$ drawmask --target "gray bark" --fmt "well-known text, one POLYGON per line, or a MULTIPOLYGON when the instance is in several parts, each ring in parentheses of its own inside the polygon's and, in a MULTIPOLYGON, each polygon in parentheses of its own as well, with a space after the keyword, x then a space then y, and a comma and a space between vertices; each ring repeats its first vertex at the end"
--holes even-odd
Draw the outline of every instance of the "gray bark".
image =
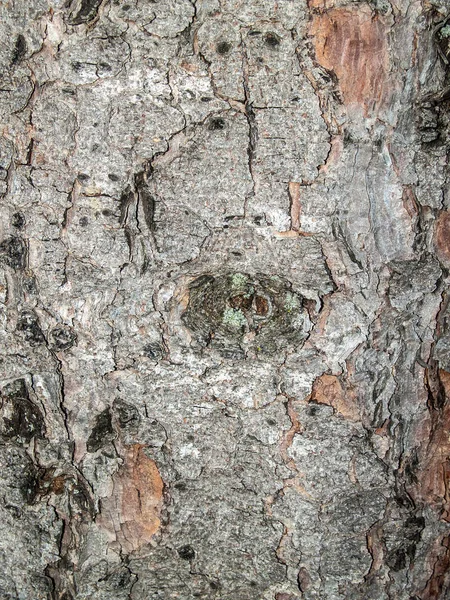
POLYGON ((448 284, 450 257, 450 213, 448 187, 450 26, 446 1, 246 0, 13 0, 0 4, 1 116, 0 161, 0 470, 0 597, 5 600, 137 600, 213 598, 220 600, 438 600, 450 596, 450 346, 448 284))

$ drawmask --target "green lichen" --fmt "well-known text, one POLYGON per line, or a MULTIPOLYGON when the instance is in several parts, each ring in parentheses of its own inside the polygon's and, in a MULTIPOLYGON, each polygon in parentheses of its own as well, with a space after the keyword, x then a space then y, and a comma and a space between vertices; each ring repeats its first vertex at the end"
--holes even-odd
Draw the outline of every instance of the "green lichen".
POLYGON ((249 298, 254 295, 255 290, 253 286, 249 286, 246 292, 243 294, 245 298, 249 298))
POLYGON ((246 287, 246 286, 248 282, 248 278, 245 274, 239 273, 235 273, 231 275, 231 284, 232 288, 240 290, 246 287))
POLYGON ((298 309, 300 306, 300 302, 297 296, 289 292, 286 295, 286 296, 284 304, 284 308, 287 312, 291 312, 294 310, 298 309))
POLYGON ((222 322, 226 326, 230 327, 234 329, 239 329, 246 325, 247 321, 243 313, 240 309, 226 308, 223 314, 222 322))
POLYGON ((450 25, 445 25, 447 26, 442 27, 439 32, 439 36, 443 39, 447 39, 450 38, 450 25))
POLYGON ((371 0, 370 3, 372 4, 376 11, 382 14, 387 14, 391 8, 391 3, 387 0, 371 0))
POLYGON ((302 295, 293 290, 290 283, 280 277, 262 274, 250 275, 244 272, 233 271, 215 276, 209 275, 200 276, 189 285, 189 304, 182 316, 182 320, 191 331, 195 340, 203 348, 212 348, 218 350, 225 358, 241 358, 245 353, 243 349, 265 355, 275 355, 278 351, 289 345, 300 347, 308 336, 311 327, 302 303, 302 295), (245 336, 246 331, 251 335, 245 336))

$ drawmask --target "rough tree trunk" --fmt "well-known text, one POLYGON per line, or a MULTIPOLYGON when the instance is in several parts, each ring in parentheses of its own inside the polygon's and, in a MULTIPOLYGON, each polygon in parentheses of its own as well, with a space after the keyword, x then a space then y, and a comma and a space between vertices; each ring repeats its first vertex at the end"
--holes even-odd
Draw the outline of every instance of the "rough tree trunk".
POLYGON ((352 2, 345 0, 50 0, 1 1, 0 173, 2 200, 0 239, 0 460, 1 476, 0 596, 2 600, 154 600, 158 599, 277 600, 432 600, 449 598, 450 532, 450 308, 447 290, 450 260, 450 220, 448 184, 450 27, 445 0, 352 2))

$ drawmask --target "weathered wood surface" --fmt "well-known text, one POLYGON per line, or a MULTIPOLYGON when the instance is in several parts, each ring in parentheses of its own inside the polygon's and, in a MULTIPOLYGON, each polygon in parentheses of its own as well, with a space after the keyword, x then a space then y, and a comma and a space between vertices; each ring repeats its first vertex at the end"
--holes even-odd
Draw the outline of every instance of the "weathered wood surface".
POLYGON ((0 3, 0 124, 0 470, 0 596, 2 600, 210 600, 443 600, 450 596, 450 312, 448 286, 450 259, 450 201, 448 193, 450 10, 445 0, 353 2, 334 0, 5 0, 0 3))

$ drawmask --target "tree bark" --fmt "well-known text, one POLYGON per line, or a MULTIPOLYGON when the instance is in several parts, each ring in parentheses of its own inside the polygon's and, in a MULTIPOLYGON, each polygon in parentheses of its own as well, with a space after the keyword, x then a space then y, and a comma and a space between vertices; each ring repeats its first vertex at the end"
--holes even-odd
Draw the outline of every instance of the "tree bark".
POLYGON ((448 285, 450 258, 450 201, 448 192, 450 15, 445 0, 351 2, 343 0, 16 0, 1 3, 0 170, 0 390, 1 548, 0 597, 5 600, 207 600, 436 600, 450 597, 450 311, 448 285))

